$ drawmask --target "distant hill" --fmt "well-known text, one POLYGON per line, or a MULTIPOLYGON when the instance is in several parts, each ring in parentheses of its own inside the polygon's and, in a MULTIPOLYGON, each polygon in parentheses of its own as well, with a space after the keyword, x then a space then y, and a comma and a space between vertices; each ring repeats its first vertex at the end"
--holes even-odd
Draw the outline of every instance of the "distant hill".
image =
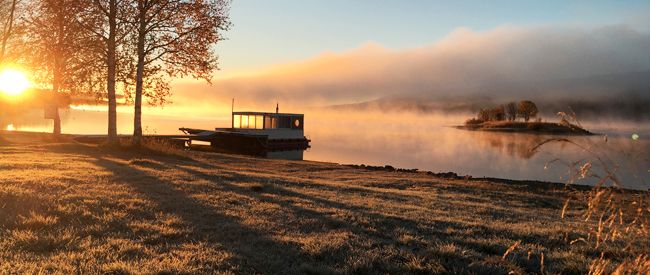
POLYGON ((557 112, 573 110, 580 117, 586 118, 597 117, 611 117, 638 120, 650 119, 650 72, 594 76, 584 78, 551 80, 542 82, 494 85, 485 88, 487 94, 498 94, 494 96, 488 96, 484 94, 456 96, 452 95, 436 96, 428 95, 424 96, 412 95, 388 96, 375 100, 357 103, 330 106, 327 108, 346 110, 361 110, 372 109, 393 112, 435 112, 458 113, 476 112, 482 108, 519 100, 528 99, 535 101, 543 115, 553 115, 557 112), (511 89, 515 86, 524 91, 527 96, 519 96, 516 90, 511 89), (534 91, 534 95, 530 95, 530 91, 534 91))

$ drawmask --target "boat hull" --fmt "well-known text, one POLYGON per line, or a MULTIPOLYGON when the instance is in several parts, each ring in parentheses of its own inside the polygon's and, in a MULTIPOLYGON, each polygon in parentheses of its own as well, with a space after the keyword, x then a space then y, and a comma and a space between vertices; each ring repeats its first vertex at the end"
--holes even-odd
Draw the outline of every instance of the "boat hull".
POLYGON ((274 158, 297 159, 302 159, 302 152, 310 147, 310 140, 305 137, 285 138, 270 138, 269 135, 246 132, 241 132, 221 130, 212 131, 193 129, 181 129, 186 133, 190 134, 189 138, 190 142, 194 140, 198 141, 209 142, 211 147, 216 151, 274 158))

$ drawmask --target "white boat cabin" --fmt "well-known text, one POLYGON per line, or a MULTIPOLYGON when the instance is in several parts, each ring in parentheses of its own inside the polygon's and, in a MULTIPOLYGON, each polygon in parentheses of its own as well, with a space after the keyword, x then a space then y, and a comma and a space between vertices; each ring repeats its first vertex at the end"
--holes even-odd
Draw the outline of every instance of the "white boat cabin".
POLYGON ((238 132, 268 135, 270 139, 304 138, 304 114, 278 113, 253 112, 232 112, 232 130, 238 132))

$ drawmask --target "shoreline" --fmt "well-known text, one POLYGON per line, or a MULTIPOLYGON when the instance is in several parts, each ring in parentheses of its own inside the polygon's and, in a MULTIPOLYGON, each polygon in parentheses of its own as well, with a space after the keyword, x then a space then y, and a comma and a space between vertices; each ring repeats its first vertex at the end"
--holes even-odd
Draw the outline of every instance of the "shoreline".
MULTIPOLYGON (((482 182, 486 181, 490 182, 520 186, 526 186, 538 188, 572 188, 576 190, 587 191, 592 190, 595 186, 583 184, 569 184, 565 183, 539 180, 513 179, 494 177, 481 177, 469 175, 459 175, 454 172, 437 172, 421 170, 415 168, 411 169, 407 168, 398 168, 391 165, 379 166, 360 164, 343 164, 334 162, 333 164, 372 171, 379 171, 400 173, 423 174, 437 178, 470 181, 478 181, 482 182)), ((650 188, 646 190, 640 189, 624 188, 620 187, 604 186, 600 188, 606 189, 610 188, 635 193, 641 193, 650 192, 650 188)))
MULTIPOLYGON (((424 175, 431 176, 435 178, 455 180, 478 181, 487 181, 505 184, 531 186, 535 186, 540 189, 545 186, 549 188, 565 188, 570 187, 582 190, 590 190, 594 186, 583 184, 569 184, 558 182, 528 179, 513 179, 497 177, 492 177, 468 175, 460 175, 453 171, 441 172, 437 172, 425 170, 421 170, 417 168, 403 168, 394 166, 389 164, 382 166, 367 165, 362 163, 356 164, 333 162, 314 160, 301 160, 307 163, 311 162, 322 163, 372 171, 392 172, 401 173, 409 173, 417 175, 424 175)), ((0 130, 0 138, 3 138, 5 134, 24 135, 31 138, 38 138, 42 139, 33 142, 70 142, 83 145, 98 145, 94 142, 86 142, 78 141, 77 138, 82 137, 101 137, 106 135, 89 135, 67 134, 61 134, 62 140, 53 140, 52 133, 42 132, 12 131, 0 130)), ((230 155, 265 160, 274 160, 272 159, 236 154, 231 154, 197 149, 186 151, 190 153, 213 153, 230 155)), ((646 190, 638 189, 611 187, 602 187, 605 188, 616 188, 622 190, 643 192, 650 191, 650 189, 646 190)), ((118 135, 119 138, 128 138, 130 135, 118 135)), ((128 150, 128 145, 123 148, 128 150)), ((0 139, 0 147, 3 141, 0 139)), ((457 126, 447 126, 451 128, 457 126)), ((23 142, 18 142, 14 144, 19 144, 23 142)), ((7 145, 13 144, 11 142, 7 145)))
POLYGON ((486 122, 478 124, 458 125, 451 126, 451 127, 462 130, 513 133, 523 133, 539 135, 554 135, 577 136, 587 136, 600 135, 571 124, 565 125, 559 123, 545 122, 522 122, 500 121, 496 122, 486 122))

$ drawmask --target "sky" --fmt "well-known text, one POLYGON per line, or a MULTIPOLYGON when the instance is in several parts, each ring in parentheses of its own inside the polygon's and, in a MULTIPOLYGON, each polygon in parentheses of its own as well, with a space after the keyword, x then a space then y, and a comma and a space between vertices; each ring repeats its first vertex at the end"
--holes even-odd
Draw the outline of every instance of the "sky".
POLYGON ((536 1, 437 1, 413 0, 409 1, 369 0, 329 0, 325 1, 307 0, 233 0, 230 14, 233 27, 224 35, 228 38, 217 46, 222 70, 216 74, 217 78, 285 63, 300 61, 329 52, 338 53, 348 51, 369 43, 374 43, 390 49, 407 49, 436 43, 458 28, 465 28, 480 32, 504 26, 531 27, 538 26, 566 26, 593 27, 618 24, 628 24, 640 29, 650 29, 650 20, 643 14, 650 14, 650 0, 590 1, 566 1, 558 0, 536 1))

